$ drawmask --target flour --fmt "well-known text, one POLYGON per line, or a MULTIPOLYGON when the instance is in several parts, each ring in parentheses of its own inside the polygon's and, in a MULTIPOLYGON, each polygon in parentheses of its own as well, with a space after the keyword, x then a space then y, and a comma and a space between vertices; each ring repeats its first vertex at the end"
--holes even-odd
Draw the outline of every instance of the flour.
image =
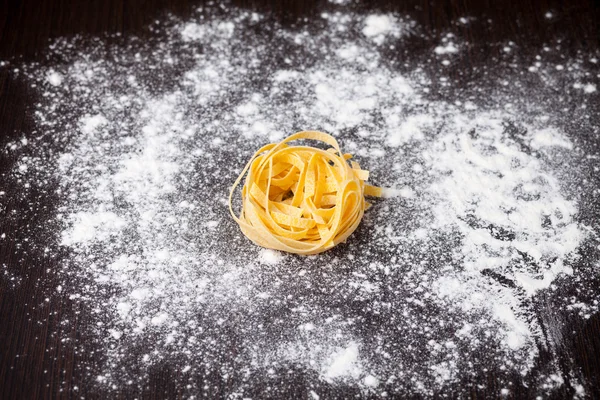
POLYGON ((260 261, 264 264, 270 265, 274 265, 280 262, 283 258, 282 254, 279 252, 274 250, 268 249, 263 249, 260 253, 260 261))
POLYGON ((588 94, 590 94, 596 92, 597 88, 596 85, 589 83, 583 87, 584 92, 588 94))
POLYGON ((50 70, 47 76, 47 79, 50 84, 54 86, 59 86, 62 84, 63 80, 63 76, 57 72, 50 70))
MULTIPOLYGON (((582 260, 578 251, 596 236, 600 226, 583 224, 579 219, 588 205, 577 195, 594 184, 580 179, 598 156, 587 152, 578 131, 593 132, 583 106, 568 114, 560 111, 569 101, 582 105, 595 100, 596 81, 582 73, 583 61, 561 59, 561 66, 579 66, 566 84, 556 77, 567 72, 548 60, 534 67, 547 78, 532 89, 525 76, 511 70, 511 61, 494 66, 507 85, 478 80, 463 91, 428 52, 397 66, 386 58, 389 49, 402 49, 419 28, 407 17, 391 14, 358 15, 348 12, 323 13, 320 27, 262 29, 263 16, 245 11, 204 9, 205 16, 156 27, 156 41, 110 48, 114 58, 103 56, 102 43, 70 53, 70 41, 58 42, 51 51, 64 56, 66 64, 28 68, 27 78, 38 84, 42 97, 36 107, 36 134, 7 144, 5 151, 19 155, 11 176, 24 188, 52 188, 59 204, 55 215, 48 216, 47 254, 60 255, 57 274, 66 302, 90 318, 81 333, 96 340, 102 355, 100 365, 84 365, 87 382, 112 396, 124 387, 145 387, 150 371, 160 367, 182 372, 182 393, 189 395, 246 397, 262 379, 277 379, 278 385, 267 385, 270 397, 286 397, 288 384, 299 378, 313 399, 335 390, 380 396, 457 396, 454 390, 469 380, 485 386, 491 368, 502 386, 495 395, 511 396, 513 385, 528 385, 544 396, 564 386, 556 359, 539 366, 540 350, 551 353, 560 341, 544 333, 543 298, 554 295, 561 310, 586 318, 598 310, 598 295, 590 271, 598 262, 582 260), (228 188, 256 148, 302 129, 327 130, 371 172, 371 182, 389 189, 366 213, 359 229, 347 242, 322 255, 303 258, 259 248, 246 240, 227 213, 228 188), (558 87, 574 90, 570 101, 555 96, 558 87), (561 292, 577 285, 578 296, 562 297, 561 292), (217 379, 229 392, 207 385, 217 379), (41 146, 48 137, 54 145, 41 146)), ((467 46, 464 40, 448 32, 432 53, 458 59, 467 46)), ((503 56, 512 57, 519 49, 510 43, 503 56)), ((568 371, 572 385, 578 385, 578 371, 568 371)), ((82 353, 90 350, 82 344, 72 344, 82 353)))
POLYGON ((397 147, 406 143, 412 140, 418 140, 423 139, 423 134, 422 127, 427 125, 431 126, 433 121, 431 121, 429 115, 417 115, 409 116, 406 120, 401 122, 397 114, 391 114, 388 118, 388 124, 390 128, 395 125, 399 125, 398 128, 391 128, 388 134, 387 144, 393 147, 397 147))
POLYGON ((89 135, 94 134, 99 128, 107 124, 108 122, 104 116, 100 114, 92 116, 86 116, 80 119, 81 129, 81 133, 89 135))
POLYGON ((341 349, 332 355, 329 360, 328 359, 325 366, 324 375, 325 379, 330 380, 346 376, 357 377, 361 375, 361 370, 359 365, 357 365, 358 359, 358 345, 355 343, 350 343, 348 347, 341 349))
POLYGON ((394 24, 394 18, 386 15, 369 15, 365 20, 365 25, 362 31, 365 36, 370 37, 374 37, 386 34, 391 31, 394 24))
POLYGON ((390 14, 372 14, 374 15, 369 15, 364 19, 362 31, 361 31, 364 36, 378 45, 383 45, 388 37, 399 38, 410 33, 414 26, 414 23, 410 20, 398 18, 398 16, 390 14))
POLYGON ((103 242, 119 234, 126 224, 124 220, 114 213, 105 211, 97 211, 95 212, 82 212, 76 213, 70 216, 71 220, 72 228, 63 234, 62 241, 62 245, 70 246, 78 243, 82 245, 86 245, 92 241, 98 241, 103 242))
POLYGON ((442 44, 434 48, 434 53, 438 55, 444 55, 458 53, 459 51, 458 45, 455 42, 455 36, 452 34, 448 34, 442 38, 442 44))
POLYGON ((540 150, 549 147, 555 147, 553 146, 563 147, 569 150, 573 148, 572 143, 562 137, 564 136, 552 129, 544 128, 546 129, 537 130, 533 135, 530 144, 532 148, 540 150))

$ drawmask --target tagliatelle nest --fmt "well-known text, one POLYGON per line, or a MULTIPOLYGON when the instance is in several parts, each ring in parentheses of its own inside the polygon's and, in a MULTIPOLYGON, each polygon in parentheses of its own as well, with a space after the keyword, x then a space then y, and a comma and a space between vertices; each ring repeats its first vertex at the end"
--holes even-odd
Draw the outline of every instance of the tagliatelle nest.
POLYGON ((381 196, 382 189, 365 184, 369 175, 368 171, 360 169, 360 165, 352 160, 349 166, 348 161, 352 156, 341 152, 338 142, 330 134, 314 131, 303 131, 292 135, 277 144, 269 144, 258 150, 247 164, 231 188, 229 199, 230 212, 246 236, 255 243, 263 247, 299 254, 315 254, 325 251, 342 242, 356 229, 369 205, 364 196, 381 196), (232 195, 246 173, 248 172, 242 191, 242 210, 238 218, 235 214, 232 207, 232 195), (288 146, 288 142, 300 139, 309 139, 323 142, 332 147, 328 151, 308 146, 288 146))

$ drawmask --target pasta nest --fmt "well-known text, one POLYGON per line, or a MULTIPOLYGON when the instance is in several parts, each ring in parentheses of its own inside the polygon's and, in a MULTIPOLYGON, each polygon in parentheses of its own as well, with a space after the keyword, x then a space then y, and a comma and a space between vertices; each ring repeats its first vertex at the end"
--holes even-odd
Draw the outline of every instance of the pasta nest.
POLYGON ((382 189, 365 183, 369 176, 369 172, 360 168, 359 163, 350 160, 353 155, 342 153, 338 143, 331 135, 316 131, 304 131, 293 134, 279 143, 265 145, 255 153, 237 178, 230 191, 229 202, 230 213, 240 227, 245 236, 258 245, 266 248, 307 255, 323 252, 344 241, 355 231, 369 205, 364 196, 381 197, 382 189), (247 172, 247 176, 241 191, 242 207, 239 217, 234 212, 232 204, 233 194, 247 172), (322 142, 331 147, 327 150, 308 146, 289 146, 290 141, 308 139, 322 142))

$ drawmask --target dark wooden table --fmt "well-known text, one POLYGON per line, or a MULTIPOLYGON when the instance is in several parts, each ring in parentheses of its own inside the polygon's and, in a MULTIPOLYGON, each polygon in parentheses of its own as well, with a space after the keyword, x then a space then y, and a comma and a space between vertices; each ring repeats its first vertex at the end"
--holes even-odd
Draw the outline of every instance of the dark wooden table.
MULTIPOLYGON (((6 399, 98 397, 84 387, 76 393, 68 382, 76 382, 84 371, 78 369, 78 360, 94 355, 75 355, 71 346, 61 346, 61 338, 54 333, 62 312, 61 304, 52 304, 42 307, 44 300, 43 289, 54 285, 53 278, 46 271, 52 267, 50 259, 40 265, 27 251, 18 247, 20 232, 27 227, 29 233, 43 215, 43 211, 34 216, 10 217, 6 210, 24 208, 18 203, 3 204, 0 213, 0 232, 10 232, 9 239, 0 243, 0 331, 0 398, 6 399)), ((575 54, 578 50, 597 52, 600 48, 600 4, 592 0, 571 0, 567 1, 535 0, 500 1, 490 0, 453 0, 442 2, 409 0, 405 1, 372 1, 358 7, 365 10, 398 11, 410 15, 433 40, 448 29, 455 28, 453 21, 464 15, 494 19, 494 29, 488 29, 476 24, 462 26, 463 35, 471 42, 484 49, 486 44, 512 40, 523 50, 561 37, 568 52, 575 54), (558 17, 549 24, 538 10, 554 10, 558 17)), ((79 35, 100 35, 119 32, 125 35, 146 36, 148 23, 168 13, 186 18, 199 3, 187 0, 3 0, 0 6, 0 60, 45 62, 49 39, 79 35)), ((565 342, 561 357, 570 359, 579 366, 586 381, 587 395, 600 399, 600 315, 595 315, 585 322, 579 322, 571 328, 577 333, 565 342)), ((30 98, 22 80, 15 78, 9 69, 3 68, 0 72, 0 145, 32 130, 33 122, 30 112, 30 98)), ((301 17, 312 17, 332 6, 325 1, 255 1, 233 1, 238 5, 268 14, 285 24, 290 23, 301 17)), ((167 374, 151 375, 149 384, 140 392, 123 395, 153 398, 177 397, 181 393, 167 374)), ((0 189, 7 192, 5 199, 10 199, 13 188, 5 186, 7 172, 14 160, 2 152, 0 156, 0 189)), ((464 69, 484 59, 493 49, 488 52, 471 53, 461 59, 464 69)), ((516 390, 510 396, 521 397, 526 393, 516 390)), ((571 392, 563 391, 556 396, 565 396, 571 392)), ((468 79, 458 73, 456 79, 468 79)), ((595 117, 600 118, 596 109, 595 117)))

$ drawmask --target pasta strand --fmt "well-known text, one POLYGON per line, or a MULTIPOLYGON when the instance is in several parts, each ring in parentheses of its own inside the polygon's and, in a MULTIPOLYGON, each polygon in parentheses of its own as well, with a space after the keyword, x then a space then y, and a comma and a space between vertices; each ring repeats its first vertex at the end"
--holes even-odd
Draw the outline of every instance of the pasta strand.
POLYGON ((365 196, 380 197, 383 189, 365 184, 370 172, 362 169, 358 163, 350 160, 353 155, 342 152, 336 139, 326 133, 315 131, 303 131, 293 134, 277 144, 269 144, 259 149, 250 159, 230 189, 229 200, 230 213, 246 237, 259 246, 292 253, 307 255, 321 253, 346 240, 357 228, 369 203, 365 201, 365 196), (242 191, 242 208, 238 217, 234 212, 232 203, 234 192, 246 175, 242 191), (289 142, 302 139, 320 141, 331 147, 327 150, 306 146, 289 146, 289 142))

